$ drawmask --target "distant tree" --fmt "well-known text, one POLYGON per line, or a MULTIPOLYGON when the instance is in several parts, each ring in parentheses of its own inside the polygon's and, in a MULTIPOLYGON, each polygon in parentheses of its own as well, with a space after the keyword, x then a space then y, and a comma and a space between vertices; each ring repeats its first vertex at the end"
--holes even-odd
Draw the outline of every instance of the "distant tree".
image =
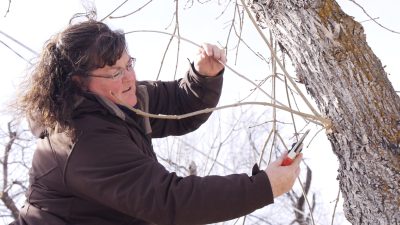
POLYGON ((4 147, 0 159, 1 172, 0 199, 4 205, 0 207, 1 217, 10 217, 16 219, 19 214, 19 208, 23 199, 24 201, 24 195, 27 190, 28 182, 28 178, 27 174, 30 166, 32 150, 28 147, 32 141, 32 137, 28 131, 19 129, 19 124, 13 120, 9 122, 8 121, 6 130, 1 131, 1 136, 0 138, 4 147))

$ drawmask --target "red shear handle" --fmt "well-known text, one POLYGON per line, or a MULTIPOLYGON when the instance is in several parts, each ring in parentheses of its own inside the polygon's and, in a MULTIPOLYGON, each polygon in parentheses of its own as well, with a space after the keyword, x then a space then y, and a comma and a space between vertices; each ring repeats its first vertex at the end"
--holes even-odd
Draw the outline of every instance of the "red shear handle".
POLYGON ((281 165, 283 166, 287 166, 291 165, 294 160, 288 157, 285 157, 285 158, 282 163, 281 165))
POLYGON ((295 158, 296 158, 297 154, 296 152, 292 151, 290 151, 286 157, 284 159, 281 165, 284 166, 286 166, 291 165, 295 158))

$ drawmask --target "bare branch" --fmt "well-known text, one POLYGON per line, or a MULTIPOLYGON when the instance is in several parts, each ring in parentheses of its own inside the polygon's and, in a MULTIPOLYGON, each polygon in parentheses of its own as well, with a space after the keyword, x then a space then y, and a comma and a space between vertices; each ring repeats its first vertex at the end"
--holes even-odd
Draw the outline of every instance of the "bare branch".
POLYGON ((19 210, 16 205, 13 199, 9 196, 8 192, 0 192, 0 198, 4 204, 11 212, 14 219, 17 219, 19 214, 19 210))
POLYGON ((340 193, 341 192, 339 188, 338 193, 336 199, 334 208, 332 216, 331 225, 335 224, 334 223, 334 220, 336 212, 337 206, 339 201, 340 193))
POLYGON ((24 48, 32 53, 36 56, 39 55, 38 53, 27 46, 14 38, 11 36, 0 30, 0 34, 1 34, 5 36, 11 40, 24 48))
MULTIPOLYGON (((200 154, 208 159, 212 160, 212 158, 206 154, 199 150, 195 147, 189 143, 181 139, 177 139, 180 141, 184 144, 190 147, 191 149, 192 150, 200 154)), ((217 164, 223 168, 231 172, 235 172, 234 170, 228 167, 225 164, 218 162, 216 159, 215 162, 217 164)))
POLYGON ((176 4, 175 4, 176 22, 175 27, 177 34, 178 44, 177 48, 176 61, 174 74, 174 78, 172 79, 176 79, 177 71, 179 62, 180 48, 181 40, 180 36, 179 15, 179 0, 175 0, 176 4))
POLYGON ((10 11, 11 1, 11 0, 9 0, 8 7, 6 12, 4 16, 5 18, 10 11))
MULTIPOLYGON (((264 94, 270 98, 273 99, 269 94, 258 85, 251 80, 245 76, 241 74, 227 64, 224 64, 225 67, 230 70, 235 74, 243 79, 247 81, 253 85, 264 94)), ((125 32, 125 34, 128 34, 140 32, 146 33, 144 32, 155 33, 164 34, 176 37, 175 35, 167 32, 150 30, 135 30, 137 31, 133 31, 125 32)), ((188 39, 181 37, 179 38, 190 43, 196 46, 201 47, 201 46, 188 39)), ((278 101, 276 101, 276 103, 282 106, 284 106, 284 104, 278 101)), ((291 79, 289 75, 289 79, 291 79)), ((315 115, 319 115, 318 113, 315 115)), ((300 93, 302 96, 301 92, 300 93)), ((305 99, 304 95, 303 96, 305 99)), ((293 80, 292 82, 294 82, 293 80)))
POLYGON ((111 15, 120 8, 126 3, 129 1, 127 0, 126 0, 118 6, 107 15, 102 19, 99 21, 103 21, 108 18, 111 18, 111 15))
POLYGON ((1 40, 0 39, 0 43, 1 43, 6 47, 9 49, 19 57, 30 64, 32 64, 29 60, 24 57, 12 48, 1 40))
POLYGON ((7 208, 11 211, 12 215, 15 219, 18 217, 19 211, 13 199, 9 196, 9 192, 8 192, 10 188, 8 184, 8 180, 9 158, 12 147, 17 137, 17 132, 13 131, 13 121, 9 121, 7 125, 8 131, 8 139, 9 139, 6 145, 4 150, 4 154, 2 163, 3 171, 3 187, 1 192, 0 193, 0 198, 1 200, 7 208))
POLYGON ((174 31, 172 35, 169 40, 169 41, 165 50, 161 61, 159 70, 157 76, 155 80, 158 80, 161 73, 162 68, 164 64, 164 61, 166 57, 167 53, 172 42, 174 36, 177 30, 177 26, 176 28, 175 26, 174 31))
POLYGON ((273 48, 272 46, 263 33, 260 28, 257 24, 255 19, 252 15, 250 11, 243 0, 241 0, 243 6, 252 22, 254 26, 257 30, 260 35, 263 39, 266 44, 270 50, 272 54, 271 54, 276 60, 277 58, 277 63, 294 88, 299 92, 299 94, 303 100, 309 108, 314 114, 315 115, 319 115, 318 111, 314 108, 304 95, 300 90, 299 88, 293 80, 289 75, 289 74, 285 68, 279 60, 276 54, 274 53, 273 48))
MULTIPOLYGON (((117 19, 130 16, 131 15, 140 11, 141 10, 153 1, 154 0, 150 0, 143 5, 134 11, 125 15, 119 16, 109 16, 110 19, 117 19)), ((112 12, 111 13, 110 15, 118 9, 118 8, 122 6, 122 4, 124 4, 129 0, 127 0, 124 2, 117 8, 112 12)))
MULTIPOLYGON (((174 75, 174 80, 176 77, 178 67, 179 59, 180 47, 181 37, 180 39, 179 20, 179 13, 178 15, 179 9, 179 1, 177 0, 175 2, 175 12, 173 18, 175 18, 175 25, 173 33, 172 33, 165 50, 160 64, 159 70, 157 75, 156 80, 158 80, 161 73, 162 68, 164 64, 164 61, 169 50, 169 49, 174 37, 176 37, 178 40, 178 44, 177 51, 175 68, 174 75)), ((170 26, 169 24, 168 28, 170 26)), ((171 20, 171 22, 170 25, 172 22, 171 20)))
POLYGON ((174 162, 170 159, 162 157, 163 156, 158 155, 156 156, 170 165, 174 166, 175 168, 184 170, 187 173, 189 173, 189 170, 185 167, 174 162))
POLYGON ((114 10, 111 13, 101 20, 102 21, 106 18, 115 19, 127 17, 141 10, 146 7, 146 6, 152 2, 152 0, 150 0, 146 3, 134 11, 128 14, 120 16, 111 16, 111 14, 115 12, 118 9, 124 4, 129 0, 127 0, 124 2, 114 10))
POLYGON ((15 142, 16 138, 17 137, 16 132, 12 131, 12 121, 8 123, 8 136, 9 140, 6 145, 5 147, 3 161, 3 191, 7 188, 8 184, 8 164, 9 154, 12 148, 13 143, 15 142))
POLYGON ((330 121, 325 118, 316 116, 309 114, 293 110, 287 107, 264 102, 248 102, 236 103, 228 105, 212 108, 208 108, 201 110, 193 112, 180 115, 171 115, 153 114, 142 111, 131 106, 127 104, 118 98, 112 93, 110 93, 111 95, 117 103, 123 105, 137 114, 145 117, 161 119, 167 119, 178 120, 198 115, 212 112, 218 110, 245 105, 261 105, 274 107, 300 116, 308 120, 313 123, 327 127, 331 126, 330 125, 330 121))
POLYGON ((300 211, 304 211, 305 202, 308 205, 312 223, 313 224, 315 225, 315 222, 313 216, 313 211, 311 206, 307 197, 310 189, 312 177, 312 173, 311 169, 307 166, 307 170, 306 181, 304 185, 301 182, 299 177, 299 181, 300 183, 302 188, 303 194, 297 201, 296 205, 295 206, 298 210, 299 211, 295 211, 296 220, 301 224, 303 224, 307 221, 306 220, 304 217, 305 213, 301 214, 297 212, 300 211))
POLYGON ((393 33, 400 34, 400 32, 393 30, 390 29, 384 26, 378 22, 377 21, 376 19, 369 15, 367 11, 359 4, 356 1, 352 0, 348 0, 350 1, 359 7, 367 16, 379 26, 386 30, 391 32, 393 33))

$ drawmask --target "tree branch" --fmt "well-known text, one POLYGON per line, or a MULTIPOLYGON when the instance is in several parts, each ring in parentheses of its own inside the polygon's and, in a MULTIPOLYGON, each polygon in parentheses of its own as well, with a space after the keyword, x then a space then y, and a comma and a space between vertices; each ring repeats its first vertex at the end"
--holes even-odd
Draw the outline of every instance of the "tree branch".
POLYGON ((348 0, 350 1, 359 7, 370 19, 371 20, 375 22, 373 23, 377 23, 376 24, 384 29, 393 33, 400 34, 400 32, 392 30, 384 26, 378 22, 377 22, 376 18, 374 18, 368 14, 366 10, 359 4, 356 1, 352 0, 348 0))
POLYGON ((14 131, 12 131, 12 122, 14 121, 10 121, 9 123, 8 121, 8 136, 9 140, 6 145, 4 150, 3 165, 3 188, 1 192, 0 193, 0 198, 1 200, 4 204, 11 212, 14 219, 17 219, 19 212, 18 208, 17 208, 15 203, 11 197, 9 195, 8 190, 8 174, 9 156, 12 149, 13 144, 15 141, 17 137, 17 133, 14 131))

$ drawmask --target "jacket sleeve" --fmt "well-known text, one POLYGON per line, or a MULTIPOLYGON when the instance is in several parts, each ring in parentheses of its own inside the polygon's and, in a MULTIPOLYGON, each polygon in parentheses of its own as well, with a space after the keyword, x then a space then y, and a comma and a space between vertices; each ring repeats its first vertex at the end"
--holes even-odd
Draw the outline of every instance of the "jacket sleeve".
MULTIPOLYGON (((207 77, 199 75, 194 69, 193 64, 191 64, 190 69, 183 78, 175 81, 165 82, 158 81, 156 82, 140 82, 140 84, 146 85, 149 96, 149 112, 154 114, 173 115, 180 115, 208 108, 212 108, 216 106, 219 100, 221 94, 223 79, 223 69, 216 77, 207 77)), ((150 120, 152 131, 152 137, 158 138, 173 135, 182 135, 190 132, 196 129, 207 120, 211 113, 208 113, 179 120, 153 119, 150 120)))
POLYGON ((234 174, 226 176, 208 176, 204 177, 192 176, 183 178, 169 172, 155 160, 145 155, 139 147, 127 137, 126 133, 117 128, 117 124, 109 122, 109 124, 91 128, 92 129, 80 135, 68 159, 68 165, 65 169, 64 182, 71 192, 78 196, 89 201, 93 201, 136 218, 161 225, 166 224, 180 225, 201 224, 217 222, 231 219, 242 216, 273 202, 272 192, 268 178, 265 172, 261 171, 252 176, 245 174, 234 174))

